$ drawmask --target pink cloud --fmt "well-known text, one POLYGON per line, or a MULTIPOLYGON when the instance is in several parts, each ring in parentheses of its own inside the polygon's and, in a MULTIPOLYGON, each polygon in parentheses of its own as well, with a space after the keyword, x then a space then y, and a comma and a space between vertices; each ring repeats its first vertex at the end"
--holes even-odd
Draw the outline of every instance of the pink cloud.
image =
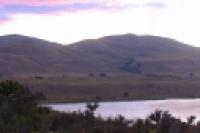
POLYGON ((116 0, 0 0, 0 4, 1 6, 4 5, 20 4, 25 4, 38 6, 45 5, 52 5, 52 6, 64 4, 82 3, 97 3, 95 4, 99 3, 107 5, 107 4, 112 3, 114 3, 112 2, 116 0))
POLYGON ((0 0, 0 21, 8 21, 12 20, 12 17, 17 14, 40 14, 38 15, 61 13, 69 12, 73 12, 89 10, 95 10, 108 11, 112 10, 113 11, 125 9, 130 7, 126 6, 128 5, 124 5, 117 0, 0 0))
POLYGON ((70 2, 70 0, 0 0, 0 4, 2 5, 6 5, 19 4, 23 4, 38 5, 48 5, 46 4, 50 5, 53 4, 51 5, 56 4, 61 4, 70 2))

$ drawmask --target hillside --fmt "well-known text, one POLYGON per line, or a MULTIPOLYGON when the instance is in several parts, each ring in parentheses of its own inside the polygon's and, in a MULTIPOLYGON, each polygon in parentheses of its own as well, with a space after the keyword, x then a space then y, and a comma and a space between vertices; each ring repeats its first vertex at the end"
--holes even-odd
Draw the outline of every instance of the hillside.
POLYGON ((66 48, 66 47, 59 44, 53 43, 46 41, 34 38, 24 36, 14 35, 7 35, 9 36, 4 36, 0 37, 0 61, 1 65, 0 72, 1 75, 12 75, 35 74, 40 73, 44 74, 53 73, 60 73, 64 72, 68 70, 68 65, 73 58, 73 62, 74 61, 80 57, 76 56, 80 54, 73 51, 66 48))
POLYGON ((138 36, 130 34, 119 36, 110 36, 101 38, 97 40, 87 40, 68 46, 77 51, 86 53, 90 56, 96 58, 100 62, 102 61, 105 65, 105 69, 112 68, 111 71, 117 71, 124 72, 123 70, 119 69, 122 65, 127 63, 134 59, 135 61, 140 63, 141 67, 141 71, 144 73, 177 73, 181 74, 191 72, 199 72, 200 64, 200 49, 181 43, 171 39, 159 37, 151 36, 138 36))
POLYGON ((62 45, 31 37, 16 35, 0 36, 0 61, 1 65, 0 70, 0 81, 7 79, 16 80, 31 88, 32 91, 37 92, 43 92, 49 102, 80 102, 98 98, 100 100, 122 100, 145 99, 181 98, 200 98, 199 84, 200 74, 200 49, 167 38, 152 36, 138 36, 130 34, 124 34, 126 35, 115 36, 111 36, 90 40, 85 40, 69 45, 62 45))
POLYGON ((15 75, 38 74, 73 73, 71 72, 80 73, 89 73, 93 72, 112 73, 142 73, 171 74, 169 73, 178 74, 186 74, 193 73, 198 74, 200 71, 200 49, 181 43, 171 39, 153 36, 138 36, 131 34, 124 34, 126 35, 104 37, 99 39, 85 40, 69 45, 62 45, 30 37, 18 35, 9 35, 0 37, 0 75, 15 75))

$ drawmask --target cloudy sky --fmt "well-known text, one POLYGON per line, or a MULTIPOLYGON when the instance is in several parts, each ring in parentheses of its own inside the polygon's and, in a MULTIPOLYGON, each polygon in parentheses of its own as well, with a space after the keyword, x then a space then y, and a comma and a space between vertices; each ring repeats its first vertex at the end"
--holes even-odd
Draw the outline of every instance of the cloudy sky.
POLYGON ((96 38, 109 35, 116 34, 134 33, 135 34, 148 34, 168 37, 196 46, 200 46, 200 0, 0 0, 0 35, 13 34, 21 34, 36 37, 66 44, 78 41, 83 39, 96 38))

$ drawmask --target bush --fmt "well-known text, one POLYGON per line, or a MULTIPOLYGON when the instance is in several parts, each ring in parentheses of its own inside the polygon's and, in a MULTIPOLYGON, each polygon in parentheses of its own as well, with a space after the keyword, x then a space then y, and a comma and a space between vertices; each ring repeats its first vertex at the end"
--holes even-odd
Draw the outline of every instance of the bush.
MULTIPOLYGON (((40 130, 38 127, 38 123, 43 121, 45 116, 49 110, 45 108, 42 108, 38 106, 38 101, 42 99, 43 97, 39 94, 34 94, 30 92, 30 90, 17 82, 15 82, 7 80, 8 81, 1 82, 0 85, 0 125, 1 133, 28 133, 34 130, 40 130)), ((42 128, 44 127, 39 127, 42 128)))
POLYGON ((85 112, 79 112, 63 113, 49 110, 48 108, 45 108, 38 105, 41 99, 41 95, 30 93, 29 89, 16 82, 10 81, 0 82, 0 133, 199 133, 200 127, 200 122, 194 123, 195 118, 194 116, 188 117, 187 122, 182 122, 181 120, 174 117, 170 114, 168 112, 156 111, 150 115, 146 119, 130 120, 125 119, 124 117, 120 115, 115 118, 103 119, 100 117, 95 117, 95 112, 99 105, 96 102, 87 104, 85 112))

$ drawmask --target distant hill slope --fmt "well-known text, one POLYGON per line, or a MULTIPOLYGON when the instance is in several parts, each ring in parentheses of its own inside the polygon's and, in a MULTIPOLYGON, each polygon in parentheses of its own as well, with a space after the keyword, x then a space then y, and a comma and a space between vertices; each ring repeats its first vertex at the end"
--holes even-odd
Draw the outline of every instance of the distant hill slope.
POLYGON ((117 73, 156 73, 160 74, 163 73, 171 74, 169 73, 177 74, 200 73, 200 49, 187 45, 181 43, 171 39, 153 36, 138 36, 131 34, 124 34, 126 35, 104 37, 99 39, 86 40, 69 45, 66 46, 30 37, 16 35, 0 36, 0 75, 31 74, 52 74, 56 73, 79 72, 87 73, 94 72, 117 73))

